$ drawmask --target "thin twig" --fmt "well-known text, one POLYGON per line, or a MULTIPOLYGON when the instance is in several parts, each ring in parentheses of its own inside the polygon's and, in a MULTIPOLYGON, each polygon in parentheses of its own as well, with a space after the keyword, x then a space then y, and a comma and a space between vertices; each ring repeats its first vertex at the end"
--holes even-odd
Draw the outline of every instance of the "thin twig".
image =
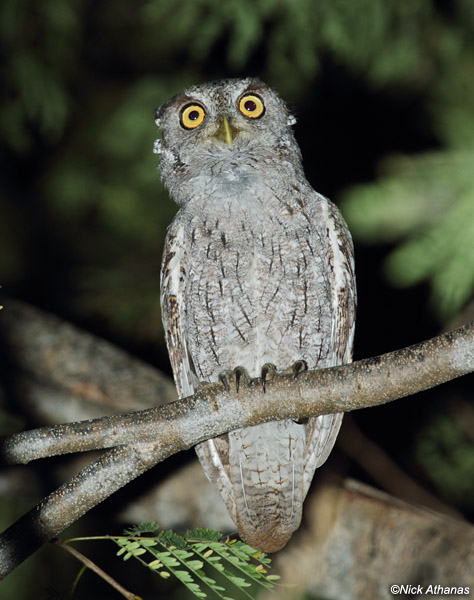
POLYGON ((88 568, 94 572, 111 586, 117 590, 120 594, 129 600, 142 600, 140 596, 138 596, 133 593, 128 591, 96 564, 76 549, 68 544, 68 543, 58 539, 54 539, 53 543, 72 555, 81 562, 82 562, 84 566, 88 568))

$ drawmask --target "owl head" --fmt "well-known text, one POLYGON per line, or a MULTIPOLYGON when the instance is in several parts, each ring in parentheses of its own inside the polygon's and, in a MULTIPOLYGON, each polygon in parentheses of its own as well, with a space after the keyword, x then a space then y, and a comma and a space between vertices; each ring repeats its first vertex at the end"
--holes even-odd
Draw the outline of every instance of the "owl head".
POLYGON ((300 153, 291 129, 296 120, 288 111, 284 102, 274 90, 255 77, 242 79, 227 79, 193 86, 176 95, 156 110, 156 122, 162 133, 162 139, 155 142, 155 152, 160 154, 160 176, 174 198, 181 204, 177 196, 190 179, 199 178, 200 185, 222 173, 227 173, 231 164, 238 175, 238 165, 243 166, 242 175, 247 167, 259 165, 259 172, 264 172, 263 167, 276 162, 280 164, 285 160, 290 164, 300 164, 300 153))

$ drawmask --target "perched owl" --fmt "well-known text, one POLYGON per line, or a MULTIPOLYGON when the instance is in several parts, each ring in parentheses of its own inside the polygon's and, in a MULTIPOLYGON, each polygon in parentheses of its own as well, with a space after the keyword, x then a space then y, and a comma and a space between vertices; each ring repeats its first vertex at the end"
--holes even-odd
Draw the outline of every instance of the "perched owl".
MULTIPOLYGON (((276 92, 256 78, 222 80, 188 88, 157 109, 156 122, 163 134, 154 147, 160 157, 159 170, 162 181, 179 207, 166 237, 161 276, 161 300, 164 329, 179 397, 191 396, 201 382, 229 381, 230 370, 264 378, 270 364, 283 371, 298 363, 314 369, 351 362, 356 300, 352 240, 337 207, 310 187, 303 172, 300 151, 291 129, 295 121, 276 92)), ((297 421, 288 420, 239 429, 197 445, 196 452, 209 479, 216 484, 241 537, 251 546, 270 553, 284 546, 301 522, 302 506, 314 473, 330 454, 341 423, 342 413, 297 421)))

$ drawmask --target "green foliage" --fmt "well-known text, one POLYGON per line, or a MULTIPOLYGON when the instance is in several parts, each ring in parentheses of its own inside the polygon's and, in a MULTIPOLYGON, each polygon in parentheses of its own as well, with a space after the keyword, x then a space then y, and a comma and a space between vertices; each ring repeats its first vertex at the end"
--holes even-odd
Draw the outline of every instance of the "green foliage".
MULTIPOLYGON (((279 82, 279 89, 292 97, 303 90, 309 79, 313 79, 319 69, 321 57, 328 53, 377 85, 400 83, 420 86, 432 75, 437 58, 450 50, 451 32, 445 27, 433 3, 422 0, 403 3, 394 0, 383 3, 372 0, 362 0, 358 2, 326 0, 232 0, 224 3, 217 0, 178 0, 170 4, 159 0, 149 0, 144 11, 147 24, 156 26, 164 22, 174 24, 169 30, 165 30, 162 44, 189 48, 189 56, 199 63, 208 57, 216 43, 227 38, 226 59, 231 71, 252 65, 252 57, 264 38, 265 48, 265 78, 279 82)), ((470 6, 464 1, 459 3, 468 14, 470 6)))
POLYGON ((471 409, 470 419, 457 416, 455 410, 450 414, 435 414, 417 435, 416 450, 416 459, 440 494, 445 500, 457 506, 471 507, 474 494, 474 442, 470 425, 474 416, 471 409))
POLYGON ((431 302, 433 309, 443 322, 455 316, 474 295, 474 145, 474 38, 465 36, 474 26, 474 10, 461 1, 458 7, 465 10, 467 22, 444 35, 443 50, 439 56, 438 79, 429 90, 430 97, 429 106, 437 133, 442 143, 442 149, 417 155, 391 157, 382 163, 378 179, 374 182, 352 187, 342 196, 341 207, 355 237, 367 243, 397 243, 386 262, 386 275, 394 285, 406 287, 428 280, 432 288, 431 302))
MULTIPOLYGON (((447 149, 437 156, 445 166, 442 187, 423 187, 427 164, 423 157, 409 161, 423 171, 407 197, 403 171, 392 171, 393 193, 383 177, 368 203, 369 189, 355 189, 346 208, 356 235, 369 241, 392 239, 403 230, 402 246, 387 268, 394 284, 408 286, 427 277, 432 282, 437 310, 443 318, 457 311, 472 292, 471 261, 465 261, 447 237, 449 227, 441 226, 449 210, 449 199, 439 197, 447 186, 459 205, 450 221, 467 223, 469 214, 467 193, 473 181, 459 181, 460 173, 470 171, 461 161, 470 161, 474 135, 472 37, 474 10, 471 0, 454 0, 448 18, 434 1, 322 0, 175 0, 140 0, 132 5, 126 0, 98 3, 91 8, 81 0, 65 3, 58 0, 4 0, 0 6, 0 49, 4 58, 2 94, 0 101, 0 130, 3 146, 9 153, 12 173, 0 189, 0 267, 7 289, 29 285, 31 271, 39 272, 31 247, 55 236, 69 262, 70 269, 58 283, 64 286, 70 316, 99 322, 116 337, 148 342, 159 338, 158 273, 164 229, 176 209, 156 179, 156 157, 151 152, 155 131, 152 109, 188 84, 215 76, 256 74, 276 86, 287 100, 297 104, 306 100, 326 57, 370 87, 425 94, 436 130, 447 149), (43 232, 36 217, 24 218, 31 205, 50 228, 43 232), (439 245, 440 261, 426 259, 434 243, 439 245), (433 209, 426 210, 428 194, 434 195, 433 209)), ((471 233, 467 226, 460 232, 464 241, 471 233)))
POLYGON ((81 234, 75 233, 73 239, 79 241, 83 265, 75 273, 74 285, 77 295, 73 305, 78 314, 87 315, 93 314, 109 322, 112 329, 136 332, 138 339, 159 338, 159 320, 156 316, 159 293, 159 265, 162 241, 157 234, 162 235, 175 210, 163 189, 159 186, 156 168, 156 159, 152 153, 153 141, 157 134, 153 124, 153 107, 167 99, 169 93, 163 84, 150 78, 142 80, 129 90, 125 90, 117 96, 103 98, 108 105, 107 116, 102 102, 92 113, 83 116, 84 131, 96 131, 92 145, 90 136, 78 131, 77 137, 61 155, 42 181, 42 193, 55 215, 76 231, 77 223, 82 230, 81 234))
POLYGON ((65 3, 60 0, 43 0, 39 2, 24 0, 7 0, 0 5, 0 38, 5 62, 3 66, 5 91, 0 106, 0 131, 4 139, 15 149, 24 152, 34 144, 34 132, 29 125, 34 124, 42 136, 50 142, 60 140, 67 124, 73 99, 64 81, 68 79, 67 66, 77 52, 80 39, 80 26, 81 12, 79 3, 65 3))
POLYGON ((472 150, 454 150, 427 154, 416 157, 400 157, 387 163, 383 174, 377 182, 354 187, 345 194, 341 206, 355 237, 368 243, 381 242, 398 242, 386 262, 386 274, 393 284, 399 286, 412 286, 428 279, 432 288, 432 307, 443 320, 453 317, 474 294, 474 170, 470 167, 474 160, 474 145, 472 150))
POLYGON ((113 536, 69 539, 67 543, 82 540, 105 539, 114 541, 119 547, 117 554, 127 561, 133 558, 146 568, 164 579, 175 577, 197 598, 207 598, 210 589, 214 596, 226 600, 232 600, 232 589, 240 589, 246 597, 253 598, 245 589, 254 584, 270 590, 279 578, 277 575, 266 575, 271 561, 266 555, 235 539, 224 538, 220 532, 207 529, 194 529, 181 536, 170 530, 162 531, 156 523, 142 523, 124 532, 125 536, 113 536), (211 574, 231 588, 229 593, 223 585, 218 584, 211 574))

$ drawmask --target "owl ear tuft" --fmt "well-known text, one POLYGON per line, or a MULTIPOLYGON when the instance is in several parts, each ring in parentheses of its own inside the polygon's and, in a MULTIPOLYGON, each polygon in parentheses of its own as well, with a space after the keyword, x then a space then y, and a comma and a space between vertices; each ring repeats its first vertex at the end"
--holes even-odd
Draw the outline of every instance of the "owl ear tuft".
POLYGON ((296 117, 293 115, 288 115, 287 121, 287 125, 290 126, 292 126, 296 124, 296 117))
POLYGON ((155 140, 153 148, 153 153, 156 154, 161 154, 162 152, 162 140, 160 139, 156 139, 158 140, 155 140))
POLYGON ((159 128, 161 125, 161 110, 162 106, 160 106, 155 109, 154 114, 155 119, 155 123, 159 128))

